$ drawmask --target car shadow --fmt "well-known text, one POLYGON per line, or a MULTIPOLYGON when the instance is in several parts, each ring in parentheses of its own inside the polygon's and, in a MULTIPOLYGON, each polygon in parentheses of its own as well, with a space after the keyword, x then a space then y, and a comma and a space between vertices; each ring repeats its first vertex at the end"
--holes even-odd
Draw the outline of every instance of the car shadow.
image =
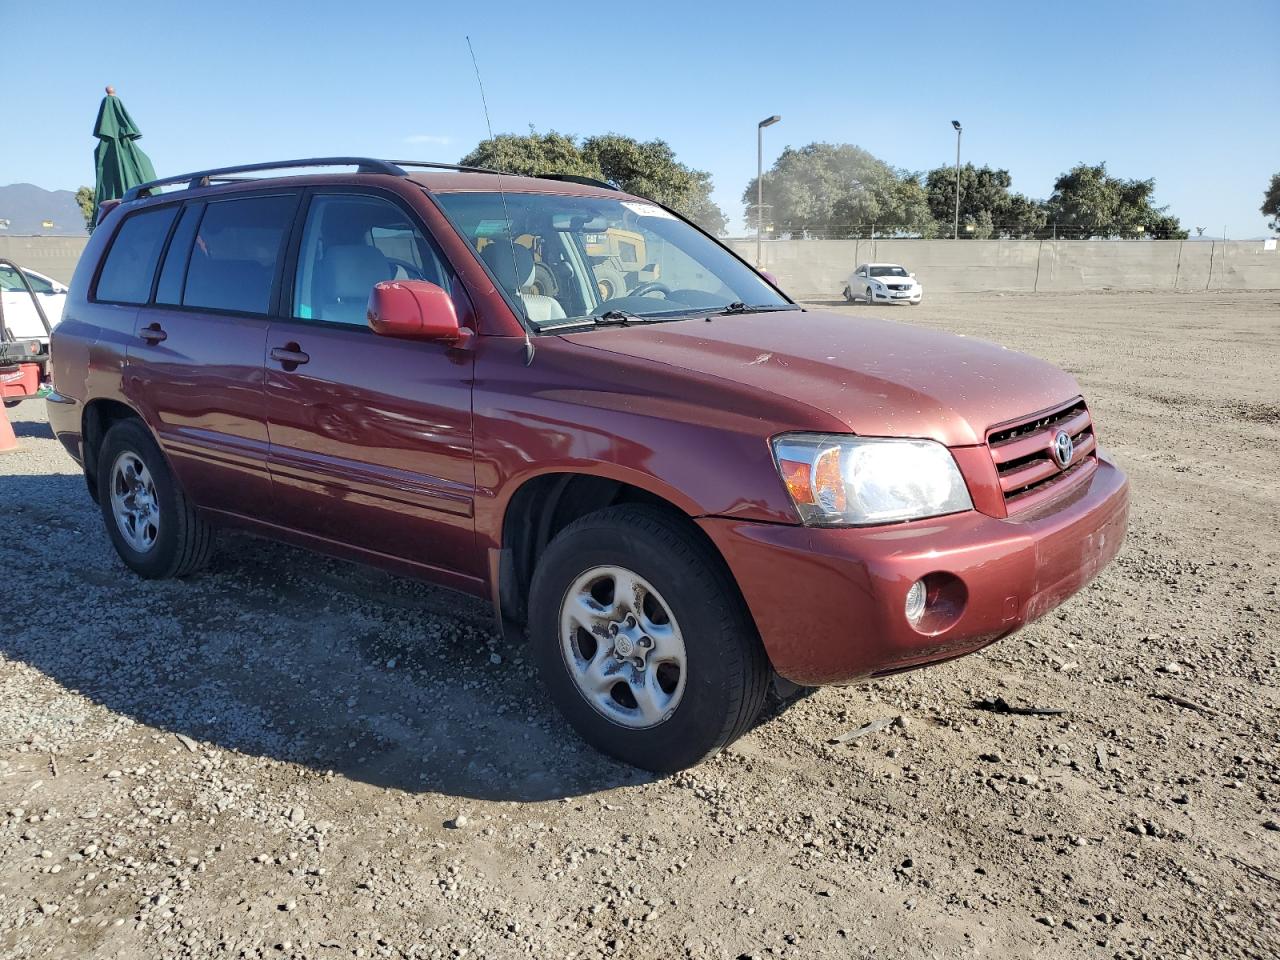
POLYGON ((37 438, 52 439, 54 435, 48 422, 43 419, 31 419, 23 414, 28 411, 24 410, 28 403, 33 404, 39 401, 27 401, 3 410, 9 419, 17 438, 37 438))
MULTIPOLYGON (((499 639, 487 604, 469 597, 253 537, 224 534, 210 569, 181 581, 144 581, 119 562, 78 472, 0 476, 0 569, 4 570, 6 628, 0 632, 0 653, 120 716, 195 740, 199 749, 220 749, 296 763, 381 787, 491 800, 535 801, 579 795, 654 779, 602 756, 581 742, 550 705, 522 647, 499 639)), ((29 734, 39 740, 50 718, 33 714, 29 734)))

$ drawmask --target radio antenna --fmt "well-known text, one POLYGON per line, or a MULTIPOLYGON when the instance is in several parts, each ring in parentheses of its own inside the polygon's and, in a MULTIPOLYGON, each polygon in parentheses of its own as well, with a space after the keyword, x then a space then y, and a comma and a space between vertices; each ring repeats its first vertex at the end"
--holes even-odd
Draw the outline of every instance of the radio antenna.
MULTIPOLYGON (((517 285, 515 296, 522 314, 521 320, 525 335, 525 366, 531 365, 534 355, 534 347, 530 331, 530 323, 523 299, 520 294, 520 277, 516 275, 516 263, 515 244, 513 232, 514 228, 511 220, 500 173, 495 170, 498 188, 502 204, 507 227, 506 232, 511 254, 512 273, 517 285)), ((465 38, 473 64, 490 142, 494 142, 494 136, 487 104, 487 100, 477 60, 470 37, 466 34, 465 38)))

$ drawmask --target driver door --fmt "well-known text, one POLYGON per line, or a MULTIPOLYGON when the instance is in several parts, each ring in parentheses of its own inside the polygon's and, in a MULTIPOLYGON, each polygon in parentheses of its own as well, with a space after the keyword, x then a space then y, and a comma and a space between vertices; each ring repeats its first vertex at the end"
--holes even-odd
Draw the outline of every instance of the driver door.
POLYGON ((266 387, 270 466, 277 523, 333 545, 408 562, 431 571, 435 580, 474 591, 483 573, 474 533, 475 480, 471 412, 472 351, 444 344, 396 339, 375 334, 366 323, 366 304, 374 283, 390 279, 425 279, 452 291, 460 320, 467 323, 472 311, 460 286, 412 214, 386 195, 350 192, 313 191, 304 213, 290 294, 267 332, 266 387))

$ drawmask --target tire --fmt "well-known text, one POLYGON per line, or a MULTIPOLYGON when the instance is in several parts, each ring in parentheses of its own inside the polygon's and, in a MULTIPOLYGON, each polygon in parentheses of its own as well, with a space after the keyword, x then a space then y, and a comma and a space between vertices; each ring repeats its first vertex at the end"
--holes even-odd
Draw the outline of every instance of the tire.
POLYGON ((130 419, 118 422, 107 432, 97 457, 99 503, 111 542, 126 565, 144 579, 164 579, 187 576, 205 566, 211 554, 214 537, 211 525, 196 510, 178 484, 156 442, 140 420, 130 419))
POLYGON ((843 291, 842 295, 846 302, 853 302, 854 298, 851 290, 847 285, 843 291))
POLYGON ((723 561, 682 516, 647 505, 623 505, 594 512, 570 524, 554 538, 538 562, 530 592, 530 653, 556 706, 585 741, 620 761, 655 772, 673 772, 694 765, 744 734, 759 715, 771 676, 768 660, 745 606, 723 561), (632 603, 620 602, 612 591, 628 576, 633 578, 632 603), (619 653, 635 653, 645 664, 641 670, 618 658, 619 653), (594 632, 574 623, 575 617, 596 626, 594 632), (622 613, 629 608, 635 615, 629 622, 622 613), (646 714, 636 690, 651 709, 646 714))
POLYGON ((874 295, 871 288, 868 286, 865 291, 865 299, 868 304, 875 304, 874 295))

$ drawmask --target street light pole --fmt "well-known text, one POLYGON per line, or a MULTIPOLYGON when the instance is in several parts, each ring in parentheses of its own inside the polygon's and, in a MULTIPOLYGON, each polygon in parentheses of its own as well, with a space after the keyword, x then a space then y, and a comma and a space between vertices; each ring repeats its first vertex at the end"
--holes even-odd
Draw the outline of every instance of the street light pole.
POLYGON ((961 138, 962 127, 959 121, 953 119, 952 124, 957 134, 956 169, 955 200, 955 215, 953 239, 958 239, 959 225, 960 193, 960 160, 961 138))
POLYGON ((758 127, 758 166, 757 189, 757 249, 756 264, 758 268, 763 268, 762 253, 763 209, 763 129, 776 123, 782 118, 778 115, 774 115, 759 122, 758 127))

